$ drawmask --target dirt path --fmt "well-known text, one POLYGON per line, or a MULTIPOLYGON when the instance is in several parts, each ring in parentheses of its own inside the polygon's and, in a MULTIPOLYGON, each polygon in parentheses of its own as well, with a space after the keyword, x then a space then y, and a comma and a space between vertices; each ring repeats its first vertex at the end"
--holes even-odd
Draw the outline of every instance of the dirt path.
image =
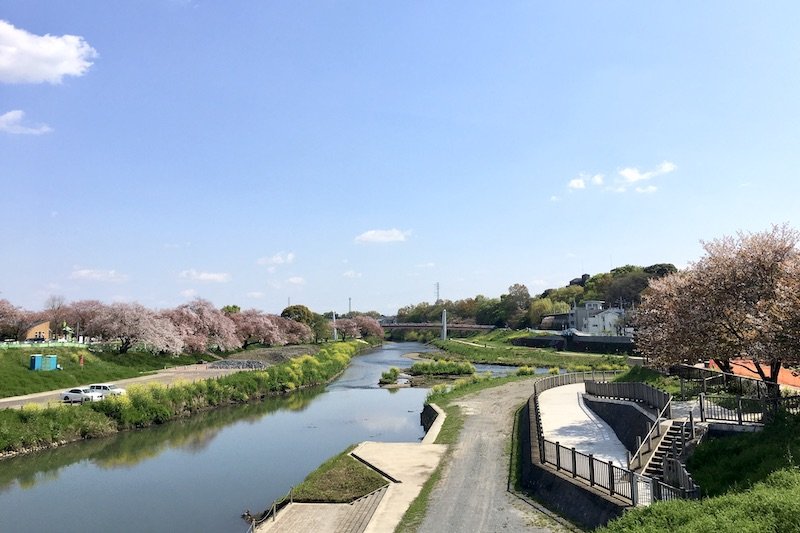
POLYGON ((440 481, 432 492, 425 519, 419 531, 423 533, 460 532, 511 532, 526 531, 539 532, 564 531, 561 526, 507 491, 509 465, 508 444, 513 426, 513 415, 517 408, 525 402, 532 392, 532 382, 520 381, 489 389, 457 401, 465 416, 464 428, 446 464, 440 481))

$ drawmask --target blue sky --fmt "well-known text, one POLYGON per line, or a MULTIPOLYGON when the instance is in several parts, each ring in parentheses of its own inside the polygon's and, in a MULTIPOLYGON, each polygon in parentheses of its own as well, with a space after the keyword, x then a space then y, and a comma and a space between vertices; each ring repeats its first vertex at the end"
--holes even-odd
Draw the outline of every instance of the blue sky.
POLYGON ((621 265, 671 262, 680 267, 701 257, 700 241, 786 222, 800 229, 800 134, 800 47, 796 28, 800 7, 797 2, 452 2, 82 1, 0 0, 0 221, 4 230, 0 266, 0 296, 28 309, 40 309, 50 294, 71 300, 136 301, 153 308, 171 307, 196 297, 278 313, 290 300, 318 311, 357 309, 393 314, 400 306, 434 300, 437 281, 443 298, 498 297, 513 283, 524 283, 532 293, 621 265))

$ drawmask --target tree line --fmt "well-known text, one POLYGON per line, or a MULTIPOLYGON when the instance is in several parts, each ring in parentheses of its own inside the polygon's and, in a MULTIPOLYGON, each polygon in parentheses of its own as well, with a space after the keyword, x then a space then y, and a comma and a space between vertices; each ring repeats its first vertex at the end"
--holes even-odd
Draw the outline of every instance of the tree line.
MULTIPOLYGON (((60 297, 49 297, 44 310, 30 311, 14 305, 7 300, 0 300, 0 334, 4 339, 25 340, 26 331, 35 324, 48 321, 54 336, 61 338, 90 338, 114 344, 120 354, 135 349, 167 354, 200 353, 211 351, 225 352, 242 349, 255 344, 270 346, 324 341, 333 337, 334 327, 333 322, 301 305, 288 306, 279 316, 254 309, 243 310, 232 304, 217 310, 210 301, 199 298, 171 309, 153 310, 135 302, 106 304, 96 300, 84 300, 67 303, 60 297)), ((354 314, 348 318, 336 320, 335 328, 339 339, 373 336, 383 337, 383 329, 373 316, 354 314)))
POLYGON ((447 310, 448 320, 453 322, 515 328, 538 327, 544 315, 568 312, 573 305, 579 305, 588 300, 600 300, 627 310, 640 304, 642 292, 648 287, 649 281, 677 272, 677 267, 668 263, 660 263, 646 267, 627 265, 591 276, 586 274, 572 280, 564 287, 547 289, 532 298, 526 285, 518 283, 510 286, 507 293, 497 298, 489 298, 482 295, 455 301, 441 300, 433 304, 426 302, 407 306, 398 310, 397 321, 416 323, 440 321, 443 310, 447 310))

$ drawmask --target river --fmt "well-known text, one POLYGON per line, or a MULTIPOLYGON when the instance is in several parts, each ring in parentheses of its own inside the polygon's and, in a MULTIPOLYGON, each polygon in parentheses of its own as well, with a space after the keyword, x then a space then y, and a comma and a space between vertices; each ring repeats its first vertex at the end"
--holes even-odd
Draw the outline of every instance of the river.
MULTIPOLYGON (((413 442, 423 438, 419 417, 427 390, 415 388, 388 390, 376 386, 381 373, 392 366, 407 367, 412 363, 403 354, 430 350, 420 343, 389 343, 378 349, 353 358, 347 370, 331 384, 254 404, 219 409, 145 430, 124 432, 108 438, 85 441, 0 462, 0 532, 72 532, 79 531, 160 532, 246 532, 247 524, 239 517, 245 508, 258 513, 284 494, 328 458, 361 441, 413 442)), ((516 369, 476 365, 479 371, 492 370, 502 374, 516 369)))

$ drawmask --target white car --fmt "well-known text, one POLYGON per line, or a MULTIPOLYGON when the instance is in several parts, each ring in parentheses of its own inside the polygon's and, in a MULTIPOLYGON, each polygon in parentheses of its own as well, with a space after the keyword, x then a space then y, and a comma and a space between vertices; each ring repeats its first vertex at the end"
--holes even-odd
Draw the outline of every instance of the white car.
POLYGON ((112 383, 101 383, 97 384, 92 384, 88 386, 91 390, 101 394, 103 397, 108 396, 115 396, 122 395, 126 394, 126 390, 112 383))
POLYGON ((66 403, 73 403, 78 402, 83 403, 89 401, 97 401, 102 399, 103 397, 102 393, 92 390, 88 387, 78 387, 65 391, 62 395, 63 401, 66 403))

